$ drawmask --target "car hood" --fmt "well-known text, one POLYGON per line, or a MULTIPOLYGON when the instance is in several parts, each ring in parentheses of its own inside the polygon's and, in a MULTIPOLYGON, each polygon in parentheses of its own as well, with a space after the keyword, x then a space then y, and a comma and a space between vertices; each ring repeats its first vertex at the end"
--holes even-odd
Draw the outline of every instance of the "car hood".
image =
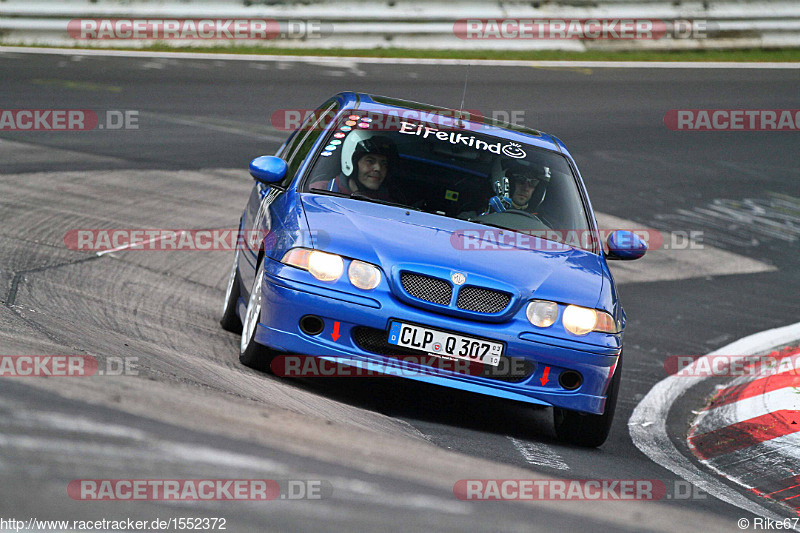
POLYGON ((508 239, 499 246, 492 239, 499 230, 466 221, 364 201, 323 195, 303 194, 302 203, 316 248, 379 265, 390 276, 398 266, 426 266, 463 273, 469 279, 490 279, 514 288, 520 298, 536 298, 593 307, 598 303, 604 279, 601 256, 592 253, 551 242, 530 238, 519 247, 514 246, 508 231, 504 232, 508 239), (464 233, 480 236, 469 241, 463 239, 464 233), (545 244, 537 246, 533 242, 545 244))

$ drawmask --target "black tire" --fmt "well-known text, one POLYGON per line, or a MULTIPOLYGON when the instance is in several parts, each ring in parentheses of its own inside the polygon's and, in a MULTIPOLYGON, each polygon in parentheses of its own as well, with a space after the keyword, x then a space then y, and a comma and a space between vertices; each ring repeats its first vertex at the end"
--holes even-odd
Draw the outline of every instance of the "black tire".
POLYGON ((597 447, 603 444, 606 440, 610 431, 613 420, 621 378, 622 368, 622 355, 620 355, 608 392, 604 413, 600 415, 584 413, 560 408, 554 408, 554 422, 556 434, 560 440, 572 444, 585 447, 597 447))
POLYGON ((239 359, 242 364, 253 369, 270 372, 270 364, 275 355, 273 351, 255 341, 255 335, 262 305, 262 294, 261 287, 264 276, 264 260, 260 257, 251 291, 242 331, 239 359))
POLYGON ((237 309, 238 299, 241 293, 240 287, 240 280, 237 267, 239 256, 239 249, 237 247, 226 290, 226 295, 223 310, 220 321, 220 325, 227 331, 234 333, 241 333, 242 329, 242 323, 237 313, 237 309))

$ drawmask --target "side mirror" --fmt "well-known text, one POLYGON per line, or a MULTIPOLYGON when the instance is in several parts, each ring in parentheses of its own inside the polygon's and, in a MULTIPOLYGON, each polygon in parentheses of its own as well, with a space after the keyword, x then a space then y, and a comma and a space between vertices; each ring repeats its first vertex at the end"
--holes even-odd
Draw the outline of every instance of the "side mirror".
POLYGON ((647 244, 633 232, 624 230, 618 230, 613 232, 609 235, 607 240, 608 250, 605 255, 608 259, 629 260, 633 260, 638 259, 644 256, 647 250, 647 244))
POLYGON ((285 177, 287 170, 287 163, 280 158, 273 156, 261 156, 252 160, 249 165, 249 171, 252 177, 257 181, 269 184, 280 182, 285 177))

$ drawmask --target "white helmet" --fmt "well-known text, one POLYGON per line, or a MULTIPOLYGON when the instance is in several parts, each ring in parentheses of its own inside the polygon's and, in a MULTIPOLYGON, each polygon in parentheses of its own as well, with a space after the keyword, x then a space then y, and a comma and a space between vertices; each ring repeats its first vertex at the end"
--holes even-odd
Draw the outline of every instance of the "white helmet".
POLYGON ((398 158, 398 152, 394 143, 389 137, 365 130, 354 130, 348 134, 343 143, 341 149, 341 164, 342 174, 347 177, 352 176, 358 162, 365 154, 370 153, 382 155, 387 157, 389 168, 391 170, 398 158))

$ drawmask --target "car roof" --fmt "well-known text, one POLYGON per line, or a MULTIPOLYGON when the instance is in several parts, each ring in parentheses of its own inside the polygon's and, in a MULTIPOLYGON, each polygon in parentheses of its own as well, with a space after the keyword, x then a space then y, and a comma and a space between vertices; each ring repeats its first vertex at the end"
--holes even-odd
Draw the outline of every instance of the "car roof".
POLYGON ((474 130, 493 135, 500 138, 535 146, 569 155, 568 151, 562 141, 554 136, 531 128, 505 122, 481 115, 476 115, 467 111, 462 114, 457 110, 396 98, 364 93, 348 92, 337 93, 334 98, 338 100, 342 109, 358 109, 366 111, 389 113, 399 110, 410 110, 419 112, 420 116, 424 113, 438 115, 454 120, 459 117, 464 117, 464 121, 473 125, 474 130))

